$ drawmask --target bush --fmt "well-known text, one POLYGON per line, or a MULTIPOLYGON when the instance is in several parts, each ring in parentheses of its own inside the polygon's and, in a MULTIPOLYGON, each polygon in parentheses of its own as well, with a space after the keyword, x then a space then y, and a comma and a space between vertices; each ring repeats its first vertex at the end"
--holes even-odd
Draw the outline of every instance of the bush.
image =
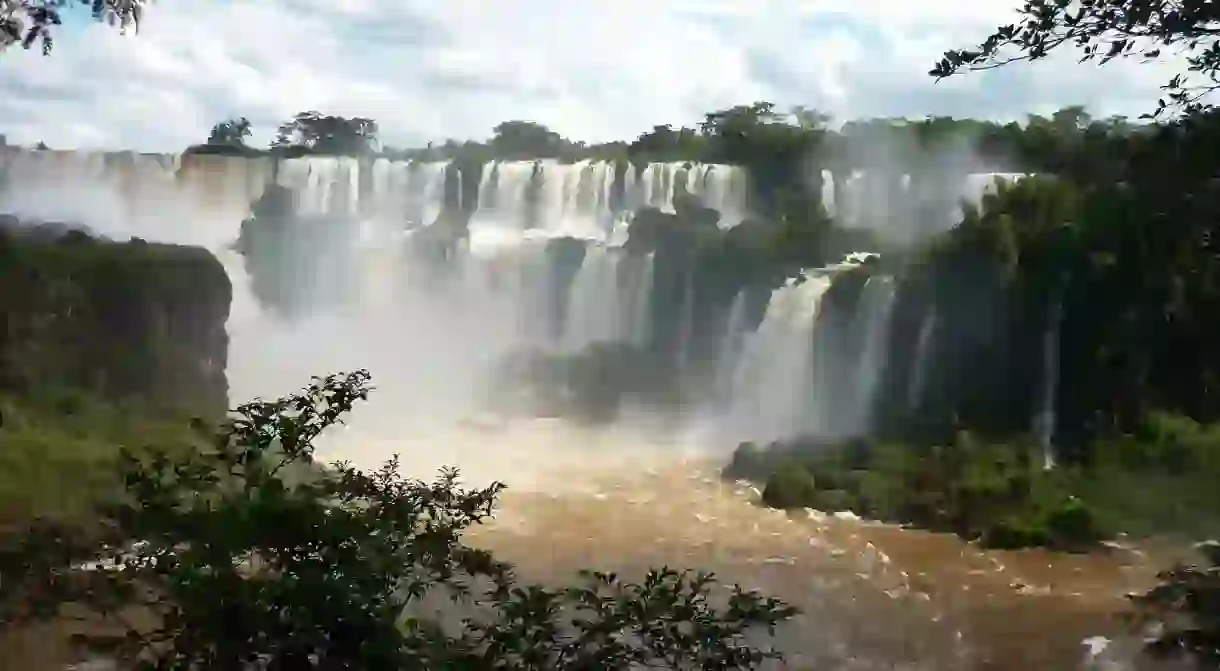
POLYGON ((582 585, 556 590, 516 582, 512 567, 461 543, 461 531, 490 517, 502 484, 475 490, 459 489, 452 469, 430 484, 400 477, 396 458, 369 475, 341 463, 323 469, 313 463, 313 440, 368 394, 368 374, 363 371, 317 380, 301 394, 270 402, 256 400, 237 409, 210 449, 184 456, 162 451, 142 460, 126 452, 120 467, 126 498, 99 510, 102 523, 83 532, 40 522, 0 547, 0 625, 54 617, 67 602, 82 605, 107 622, 137 613, 145 626, 125 625, 115 634, 94 633, 81 641, 122 661, 154 668, 242 668, 255 663, 268 669, 626 669, 638 665, 710 669, 746 669, 778 654, 749 645, 745 635, 756 627, 772 628, 796 612, 781 602, 733 588, 725 608, 714 607, 713 576, 665 569, 651 571, 641 584, 624 583, 613 574, 585 573, 582 585), (415 606, 428 594, 445 594, 469 614, 455 629, 416 614, 415 606), (80 561, 112 562, 117 570, 81 570, 80 561))
POLYGON ((1045 518, 1045 526, 1049 546, 1064 550, 1085 549, 1098 544, 1108 536, 1102 530, 1096 515, 1088 505, 1073 497, 1051 511, 1045 518))
POLYGON ((769 507, 780 509, 792 509, 812 506, 816 500, 818 491, 814 476, 799 463, 794 460, 790 460, 781 464, 768 479, 761 496, 762 502, 769 507))
POLYGON ((1192 657, 1198 669, 1213 669, 1220 665, 1220 542, 1208 541, 1195 546, 1204 556, 1205 563, 1199 565, 1181 564, 1159 574, 1160 584, 1147 592, 1132 597, 1137 610, 1136 621, 1142 624, 1156 624, 1158 631, 1147 642, 1147 650, 1157 657, 1192 657))
POLYGON ((761 503, 779 509, 809 507, 827 511, 847 510, 881 521, 909 524, 935 531, 950 532, 998 549, 1044 546, 1070 551, 1085 551, 1111 535, 1090 501, 1071 495, 1083 483, 1078 473, 1047 472, 1031 464, 1031 446, 1024 443, 985 443, 962 431, 952 443, 928 446, 858 440, 834 442, 807 439, 770 445, 764 450, 743 442, 722 474, 726 478, 742 477, 765 484, 761 503))

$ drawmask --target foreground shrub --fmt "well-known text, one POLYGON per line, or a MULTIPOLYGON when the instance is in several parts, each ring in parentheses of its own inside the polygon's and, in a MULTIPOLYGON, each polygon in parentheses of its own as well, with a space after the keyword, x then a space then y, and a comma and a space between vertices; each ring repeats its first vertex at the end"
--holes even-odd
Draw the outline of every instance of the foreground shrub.
POLYGON ((746 669, 778 654, 747 642, 747 633, 759 627, 769 630, 795 613, 786 604, 733 588, 718 609, 712 575, 654 569, 641 584, 628 584, 609 574, 585 573, 582 585, 560 589, 518 584, 511 566, 461 543, 461 531, 490 517, 502 484, 469 491, 458 487, 456 471, 447 470, 432 484, 402 478, 395 459, 369 475, 341 463, 323 469, 313 463, 313 440, 370 392, 366 371, 317 380, 301 394, 270 402, 257 400, 240 407, 219 433, 212 449, 184 456, 164 452, 140 459, 127 453, 121 466, 126 498, 99 511, 103 523, 85 533, 39 523, 0 547, 0 624, 8 626, 62 615, 70 603, 119 628, 111 633, 96 628, 80 642, 123 661, 151 668, 388 669, 615 669, 661 664, 675 668, 746 669), (432 593, 445 596, 459 618, 454 623, 421 615, 420 601, 432 593), (82 570, 83 561, 100 561, 108 570, 82 570))
POLYGON ((1137 621, 1144 624, 1153 624, 1155 633, 1148 641, 1147 650, 1159 658, 1184 657, 1192 658, 1198 669, 1214 669, 1220 666, 1220 542, 1208 541, 1195 546, 1204 556, 1204 563, 1199 565, 1181 564, 1159 574, 1160 584, 1147 592, 1132 597, 1137 609, 1137 621))

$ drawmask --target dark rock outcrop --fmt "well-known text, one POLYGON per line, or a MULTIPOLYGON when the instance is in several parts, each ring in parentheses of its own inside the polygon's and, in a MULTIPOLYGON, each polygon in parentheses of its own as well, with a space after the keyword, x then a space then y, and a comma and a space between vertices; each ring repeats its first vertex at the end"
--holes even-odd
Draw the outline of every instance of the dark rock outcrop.
POLYGON ((146 243, 138 238, 125 243, 97 239, 73 226, 20 225, 9 216, 0 228, 0 386, 19 391, 48 386, 78 388, 113 399, 137 398, 159 407, 179 409, 206 416, 222 413, 227 406, 226 365, 228 338, 225 328, 233 290, 223 267, 211 253, 201 248, 146 243))

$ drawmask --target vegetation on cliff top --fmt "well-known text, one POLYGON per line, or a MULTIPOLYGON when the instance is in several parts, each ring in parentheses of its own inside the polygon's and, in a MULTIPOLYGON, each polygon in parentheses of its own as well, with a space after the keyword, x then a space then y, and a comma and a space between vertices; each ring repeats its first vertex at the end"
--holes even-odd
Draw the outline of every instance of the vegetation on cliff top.
POLYGON ((224 373, 228 343, 225 327, 232 291, 225 269, 209 251, 199 248, 147 243, 139 239, 123 243, 94 238, 77 230, 64 232, 53 226, 28 226, 6 217, 0 224, 0 360, 0 389, 19 391, 47 387, 71 387, 114 398, 139 397, 145 402, 214 417, 222 414, 227 404, 227 385, 224 373))

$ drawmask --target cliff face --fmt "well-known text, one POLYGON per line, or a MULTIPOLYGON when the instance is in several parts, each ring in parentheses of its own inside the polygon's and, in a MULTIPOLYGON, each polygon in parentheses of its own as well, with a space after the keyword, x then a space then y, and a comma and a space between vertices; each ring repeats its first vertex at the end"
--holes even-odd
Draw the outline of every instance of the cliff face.
POLYGON ((209 415, 223 412, 227 405, 226 363, 228 338, 225 328, 233 290, 222 265, 210 252, 200 248, 145 243, 139 239, 121 243, 92 238, 86 233, 59 225, 24 226, 11 217, 0 216, 0 387, 19 391, 40 386, 62 386, 79 388, 111 398, 138 398, 155 405, 209 415))

